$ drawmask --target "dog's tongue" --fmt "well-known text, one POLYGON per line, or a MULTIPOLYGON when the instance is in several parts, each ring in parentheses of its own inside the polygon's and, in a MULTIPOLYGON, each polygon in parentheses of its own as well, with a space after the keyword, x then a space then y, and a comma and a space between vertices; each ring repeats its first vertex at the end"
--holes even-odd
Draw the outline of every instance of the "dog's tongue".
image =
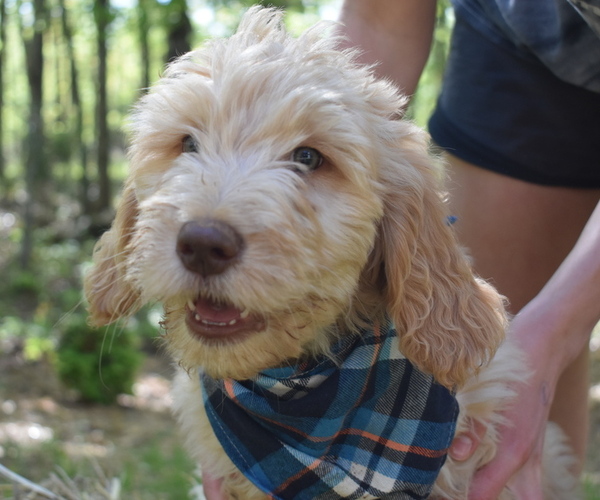
POLYGON ((195 312, 203 319, 211 322, 220 323, 229 323, 240 318, 242 312, 238 309, 230 305, 208 299, 198 299, 195 304, 195 312))

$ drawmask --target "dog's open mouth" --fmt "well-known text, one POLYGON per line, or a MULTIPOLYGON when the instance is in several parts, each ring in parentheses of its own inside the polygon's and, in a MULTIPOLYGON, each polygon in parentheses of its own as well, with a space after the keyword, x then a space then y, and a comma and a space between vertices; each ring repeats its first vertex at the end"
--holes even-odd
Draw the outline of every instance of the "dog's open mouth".
POLYGON ((187 315, 186 322, 190 333, 204 340, 224 342, 238 341, 251 334, 263 330, 266 326, 263 318, 250 314, 248 310, 241 310, 229 303, 205 298, 199 297, 195 300, 190 300, 187 304, 187 315))

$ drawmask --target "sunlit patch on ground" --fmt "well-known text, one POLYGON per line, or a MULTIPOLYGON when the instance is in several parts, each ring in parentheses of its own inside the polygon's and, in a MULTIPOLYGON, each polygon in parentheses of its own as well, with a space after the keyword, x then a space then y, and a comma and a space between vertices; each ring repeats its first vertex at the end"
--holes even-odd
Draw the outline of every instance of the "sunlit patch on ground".
POLYGON ((169 411, 171 406, 170 387, 170 382, 163 377, 155 374, 149 374, 140 377, 133 387, 133 395, 129 395, 123 394, 118 397, 118 402, 121 406, 143 410, 148 410, 158 412, 169 411))

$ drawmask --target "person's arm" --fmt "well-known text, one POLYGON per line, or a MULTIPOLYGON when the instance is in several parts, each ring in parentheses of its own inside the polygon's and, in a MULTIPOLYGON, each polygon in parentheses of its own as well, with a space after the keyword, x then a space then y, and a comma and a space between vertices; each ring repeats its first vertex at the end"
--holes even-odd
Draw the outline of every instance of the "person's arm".
POLYGON ((573 249, 539 294, 530 303, 531 308, 541 310, 548 319, 547 322, 552 328, 550 336, 563 344, 557 353, 560 363, 559 368, 561 372, 581 351, 589 340, 589 334, 600 319, 600 202, 592 214, 573 249))
MULTIPOLYGON (((600 204, 598 204, 574 248, 542 290, 514 319, 511 326, 511 333, 523 348, 528 358, 532 376, 528 384, 521 387, 512 409, 506 412, 505 417, 510 424, 502 431, 496 458, 476 474, 469 497, 474 500, 495 500, 508 481, 519 499, 541 500, 541 469, 540 462, 546 422, 558 378, 563 371, 584 349, 589 340, 591 331, 600 319, 600 204)), ((465 459, 466 455, 464 441, 458 446, 459 456, 462 450, 465 459)))
POLYGON ((429 54, 435 22, 436 0, 345 0, 341 10, 340 21, 344 26, 343 31, 347 38, 347 46, 359 48, 362 53, 361 61, 367 64, 379 63, 376 70, 378 76, 390 79, 408 96, 413 94, 429 54))

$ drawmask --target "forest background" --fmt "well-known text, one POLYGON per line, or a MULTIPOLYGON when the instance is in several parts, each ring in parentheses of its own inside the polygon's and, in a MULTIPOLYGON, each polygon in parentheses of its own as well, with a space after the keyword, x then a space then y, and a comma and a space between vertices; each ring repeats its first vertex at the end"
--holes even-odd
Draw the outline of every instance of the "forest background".
MULTIPOLYGON (((196 480, 168 413, 168 365, 154 340, 159 331, 160 310, 148 307, 127 324, 98 331, 87 328, 81 293, 81 278, 90 261, 94 241, 109 226, 126 170, 126 117, 133 104, 160 75, 166 63, 209 37, 230 35, 245 8, 256 2, 244 0, 0 0, 0 463, 35 481, 45 481, 59 470, 86 483, 90 476, 117 478, 125 498, 184 499, 196 480)), ((439 89, 454 16, 446 0, 439 3, 433 51, 408 115, 424 126, 439 89)), ((283 0, 267 2, 286 9, 289 28, 296 34, 323 18, 336 19, 341 0, 283 0)), ((599 452, 592 452, 585 484, 587 499, 600 499, 599 452)), ((16 495, 17 483, 0 481, 0 499, 16 495)), ((593 412, 591 447, 598 449, 598 418, 593 412)))

